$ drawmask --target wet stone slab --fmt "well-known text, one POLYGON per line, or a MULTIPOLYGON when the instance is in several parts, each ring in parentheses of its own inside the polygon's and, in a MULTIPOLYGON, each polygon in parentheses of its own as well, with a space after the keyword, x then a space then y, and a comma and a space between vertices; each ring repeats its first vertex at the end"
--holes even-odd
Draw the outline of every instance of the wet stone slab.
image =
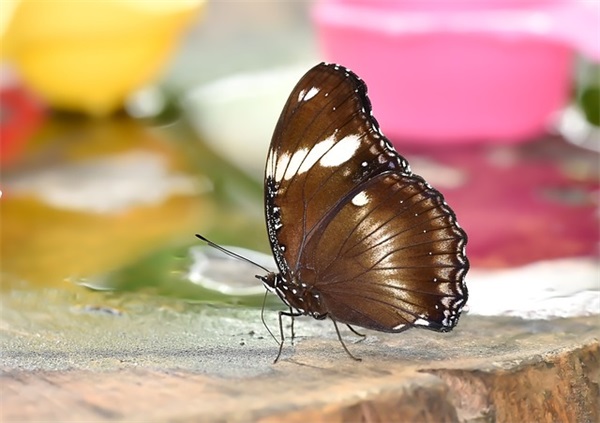
MULTIPOLYGON (((464 316, 454 332, 443 334, 414 329, 397 335, 368 331, 364 342, 347 330, 342 333, 350 351, 364 360, 358 364, 347 356, 340 345, 331 322, 307 318, 296 320, 296 344, 286 343, 280 362, 273 364, 278 347, 261 323, 259 309, 219 307, 141 295, 117 295, 80 291, 45 290, 32 292, 14 291, 2 296, 1 355, 1 421, 45 420, 50 421, 82 420, 263 421, 329 421, 334 420, 401 421, 598 421, 600 372, 599 321, 598 316, 564 319, 530 321, 514 318, 464 316)), ((264 310, 267 323, 273 331, 278 330, 276 310, 264 310)))

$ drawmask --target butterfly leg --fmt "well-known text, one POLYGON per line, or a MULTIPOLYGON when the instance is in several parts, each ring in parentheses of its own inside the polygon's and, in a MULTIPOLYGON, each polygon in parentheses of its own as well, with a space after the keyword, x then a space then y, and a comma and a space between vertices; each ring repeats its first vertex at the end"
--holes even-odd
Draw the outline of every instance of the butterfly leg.
POLYGON ((284 312, 279 311, 281 312, 278 313, 279 322, 280 334, 279 349, 276 357, 273 363, 274 365, 278 361, 281 355, 284 342, 284 337, 282 323, 282 317, 284 312))
POLYGON ((303 315, 300 313, 295 313, 290 310, 290 312, 287 312, 281 311, 278 313, 280 333, 280 337, 279 350, 277 355, 273 363, 273 364, 277 363, 281 355, 284 342, 284 336, 282 320, 282 316, 287 316, 292 318, 292 326, 293 324, 294 318, 303 315))
POLYGON ((358 331, 357 331, 351 326, 347 324, 346 325, 352 332, 358 336, 362 337, 364 341, 365 337, 366 339, 366 334, 359 333, 358 331))
POLYGON ((294 345, 295 334, 294 327, 295 318, 294 317, 292 314, 293 313, 291 308, 290 307, 291 323, 291 345, 294 345))
POLYGON ((342 338, 336 321, 332 319, 338 338, 344 349, 349 356, 353 359, 357 361, 362 361, 362 359, 360 358, 358 358, 351 354, 349 350, 347 348, 342 338))

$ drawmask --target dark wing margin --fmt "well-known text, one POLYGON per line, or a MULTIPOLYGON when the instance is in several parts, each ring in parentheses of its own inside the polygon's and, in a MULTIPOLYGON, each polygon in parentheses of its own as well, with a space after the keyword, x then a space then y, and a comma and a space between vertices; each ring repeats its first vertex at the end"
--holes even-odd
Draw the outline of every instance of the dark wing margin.
POLYGON ((465 250, 467 237, 440 193, 431 187, 419 176, 385 172, 358 186, 319 229, 320 236, 311 239, 301 260, 300 277, 315 287, 326 304, 330 317, 341 322, 387 332, 399 332, 413 325, 437 331, 449 331, 455 326, 468 297, 468 292, 464 281, 469 265, 465 250))

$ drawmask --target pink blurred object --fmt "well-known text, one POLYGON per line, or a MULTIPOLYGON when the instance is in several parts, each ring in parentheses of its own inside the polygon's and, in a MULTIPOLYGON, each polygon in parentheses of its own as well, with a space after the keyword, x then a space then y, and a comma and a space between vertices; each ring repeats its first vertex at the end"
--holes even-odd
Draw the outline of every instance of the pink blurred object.
POLYGON ((574 53, 578 51, 600 62, 600 2, 580 0, 464 0, 458 1, 414 0, 321 0, 313 8, 313 15, 326 59, 351 68, 366 81, 374 108, 374 113, 387 136, 394 142, 439 144, 450 143, 520 142, 544 133, 555 113, 564 108, 570 100, 574 53))

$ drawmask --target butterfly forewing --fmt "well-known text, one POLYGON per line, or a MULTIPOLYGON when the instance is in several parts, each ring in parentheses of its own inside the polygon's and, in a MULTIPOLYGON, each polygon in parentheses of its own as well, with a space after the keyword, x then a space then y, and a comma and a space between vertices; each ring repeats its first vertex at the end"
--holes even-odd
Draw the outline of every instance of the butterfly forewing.
POLYGON ((308 72, 299 82, 290 95, 275 130, 268 156, 265 177, 265 191, 267 223, 271 245, 280 269, 296 266, 305 241, 313 235, 316 227, 356 185, 385 170, 410 173, 407 163, 390 148, 388 142, 381 134, 375 120, 371 115, 371 108, 364 82, 340 66, 320 64, 308 72))
MULTIPOLYGON (((275 130, 268 155, 265 176, 265 203, 268 234, 281 275, 286 282, 308 291, 318 304, 319 317, 325 313, 334 320, 377 330, 395 332, 415 325, 446 332, 454 326, 467 299, 464 278, 469 266, 464 250, 468 239, 441 195, 420 177, 412 174, 406 160, 397 154, 383 135, 371 113, 371 108, 364 83, 354 74, 341 66, 320 64, 309 71, 299 82, 290 95, 275 130)), ((300 298, 286 297, 284 302, 309 306, 300 298)), ((290 289, 280 296, 290 295, 297 289, 290 289)), ((301 309, 309 315, 311 309, 301 309)))

